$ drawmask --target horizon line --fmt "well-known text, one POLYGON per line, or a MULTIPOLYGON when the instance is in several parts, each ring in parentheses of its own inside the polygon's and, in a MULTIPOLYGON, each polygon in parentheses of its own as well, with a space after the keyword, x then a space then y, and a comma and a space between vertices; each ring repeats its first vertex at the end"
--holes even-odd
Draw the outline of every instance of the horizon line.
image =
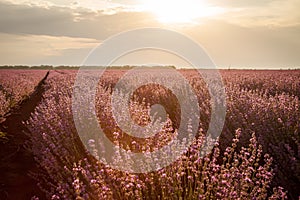
MULTIPOLYGON (((33 65, 27 65, 17 64, 15 65, 0 65, 0 69, 7 68, 22 68, 26 69, 35 68, 74 68, 89 67, 110 68, 124 68, 126 69, 136 67, 154 68, 157 67, 171 67, 177 69, 199 69, 194 67, 189 66, 187 67, 185 66, 181 67, 174 65, 127 65, 129 64, 124 65, 120 65, 102 66, 92 65, 94 66, 76 65, 53 65, 49 64, 33 65)), ((296 67, 252 67, 254 68, 246 67, 231 67, 233 66, 227 67, 222 67, 216 66, 215 70, 216 69, 225 70, 300 70, 300 66, 296 67)), ((204 67, 200 69, 212 69, 210 68, 206 68, 204 67)))

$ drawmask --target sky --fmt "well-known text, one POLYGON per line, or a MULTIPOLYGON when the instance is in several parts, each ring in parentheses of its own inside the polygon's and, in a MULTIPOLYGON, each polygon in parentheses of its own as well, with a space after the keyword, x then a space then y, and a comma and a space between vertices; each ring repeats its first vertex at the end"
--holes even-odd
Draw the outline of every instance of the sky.
MULTIPOLYGON (((189 37, 201 45, 219 68, 277 69, 300 68, 300 0, 167 0, 33 0, 0 0, 0 65, 81 65, 91 50, 99 45, 108 38, 116 34, 138 28, 155 27, 168 29, 176 31, 189 37)), ((116 60, 113 65, 171 64, 180 67, 185 67, 190 65, 180 58, 165 52, 146 50, 131 53, 116 60)))

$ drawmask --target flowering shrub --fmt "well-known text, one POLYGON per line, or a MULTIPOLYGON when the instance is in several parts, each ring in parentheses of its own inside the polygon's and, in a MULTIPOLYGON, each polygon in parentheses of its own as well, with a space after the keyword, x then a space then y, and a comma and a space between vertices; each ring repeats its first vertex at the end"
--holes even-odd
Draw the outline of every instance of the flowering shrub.
MULTIPOLYGON (((261 72, 227 71, 222 72, 226 88, 227 100, 227 113, 225 125, 219 141, 213 141, 214 148, 211 154, 200 157, 201 147, 208 128, 211 110, 209 94, 204 82, 192 70, 186 70, 181 72, 187 78, 197 94, 200 106, 200 127, 198 136, 185 154, 173 164, 159 171, 145 174, 134 174, 117 171, 97 161, 97 145, 103 145, 95 140, 89 140, 90 154, 83 146, 78 136, 73 120, 71 105, 72 89, 76 73, 71 71, 65 71, 51 72, 47 84, 47 90, 41 103, 27 123, 30 139, 27 146, 34 154, 40 169, 39 173, 32 174, 40 183, 41 187, 49 199, 172 199, 222 199, 267 199, 286 199, 286 189, 290 197, 297 198, 297 183, 300 179, 298 171, 300 154, 299 139, 299 103, 299 73, 261 72), (275 86, 271 78, 276 80, 275 86)), ((97 116, 102 128, 108 136, 116 145, 115 151, 119 152, 119 147, 132 151, 151 151, 151 148, 163 146, 175 136, 179 118, 174 111, 177 107, 176 101, 164 100, 172 98, 172 94, 162 88, 140 88, 135 99, 134 97, 129 106, 133 120, 140 125, 146 124, 149 120, 149 110, 152 103, 158 101, 164 105, 168 113, 167 124, 157 136, 144 141, 129 137, 119 129, 110 112, 111 89, 124 72, 112 71, 105 72, 105 76, 99 83, 98 91, 96 99, 97 116), (162 97, 154 95, 154 90, 159 92, 162 97)), ((131 165, 135 162, 125 158, 120 152, 113 162, 121 164, 131 165)))
MULTIPOLYGON (((243 146, 247 145, 252 133, 255 132, 259 142, 263 147, 263 152, 271 155, 274 160, 273 165, 275 173, 272 185, 283 185, 289 192, 290 197, 297 198, 300 194, 298 191, 300 176, 299 172, 300 166, 300 148, 299 143, 300 139, 299 135, 300 129, 299 95, 300 87, 300 71, 256 71, 233 70, 229 71, 221 71, 222 76, 226 86, 227 102, 227 112, 225 124, 223 131, 220 137, 220 143, 221 153, 225 150, 233 137, 232 133, 238 128, 242 128, 243 132, 240 141, 243 146)), ((196 80, 196 73, 188 72, 189 80, 196 80)), ((192 85, 199 85, 199 81, 195 81, 192 85)), ((205 130, 205 123, 203 123, 205 130)))
POLYGON ((5 114, 6 113, 8 108, 9 108, 9 101, 7 101, 6 96, 1 90, 0 92, 0 106, 1 104, 0 109, 0 114, 1 116, 5 114))
POLYGON ((2 116, 9 111, 9 109, 23 99, 33 91, 38 82, 42 80, 42 78, 46 75, 47 71, 43 70, 0 70, 0 117, 2 116))

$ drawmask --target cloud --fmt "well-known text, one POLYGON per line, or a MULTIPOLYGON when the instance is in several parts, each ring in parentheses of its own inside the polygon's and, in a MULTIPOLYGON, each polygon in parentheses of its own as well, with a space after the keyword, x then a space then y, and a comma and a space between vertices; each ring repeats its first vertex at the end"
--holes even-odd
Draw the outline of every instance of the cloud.
MULTIPOLYGON (((51 60, 48 58, 59 58, 64 59, 64 63, 75 63, 70 60, 66 59, 65 53, 70 51, 74 52, 83 50, 86 52, 90 51, 93 48, 100 44, 99 40, 83 38, 59 37, 50 36, 42 35, 18 35, 6 34, 0 33, 0 42, 2 47, 0 50, 1 60, 1 64, 35 64, 39 63, 39 60, 51 60)), ((83 61, 85 54, 81 54, 81 60, 76 60, 78 65, 83 61)))
POLYGON ((187 29, 184 33, 185 33, 198 42, 206 49, 218 66, 227 67, 231 65, 232 67, 257 68, 269 68, 300 67, 300 59, 299 55, 300 49, 300 42, 299 38, 300 32, 300 26, 271 28, 265 27, 244 27, 218 20, 213 20, 206 23, 201 26, 187 29))
POLYGON ((94 11, 83 8, 79 8, 60 7, 50 4, 38 4, 40 5, 20 4, 0 1, 0 11, 1 15, 0 22, 0 41, 1 45, 0 56, 1 64, 43 64, 47 63, 58 64, 74 64, 79 65, 92 48, 103 40, 119 32, 158 23, 145 13, 133 12, 123 12, 119 11, 114 14, 107 14, 102 11, 94 11))
POLYGON ((276 1, 278 0, 262 0, 258 1, 248 0, 221 0, 223 1, 215 0, 210 0, 209 2, 214 5, 216 5, 224 7, 238 8, 245 7, 263 7, 269 4, 271 2, 276 1))
POLYGON ((241 26, 260 26, 279 27, 286 26, 284 27, 292 26, 296 26, 300 24, 300 11, 299 13, 300 1, 298 0, 283 0, 285 1, 277 0, 251 1, 245 0, 236 1, 231 0, 227 0, 229 1, 224 1, 222 6, 226 7, 227 13, 219 17, 228 22, 237 24, 241 26))
MULTIPOLYGON (((72 1, 68 0, 37 0, 33 1, 29 0, 0 0, 1 7, 1 11, 8 9, 7 5, 11 5, 10 9, 19 9, 19 11, 25 11, 24 13, 25 17, 29 17, 26 11, 31 10, 33 16, 39 16, 43 19, 51 14, 63 18, 65 22, 69 19, 77 22, 81 20, 86 16, 89 16, 99 21, 108 19, 101 19, 101 16, 110 15, 114 15, 120 13, 125 13, 135 15, 137 15, 136 11, 146 11, 142 9, 145 4, 146 0, 141 1, 139 0, 76 0, 72 1), (46 16, 40 16, 37 12, 42 9, 46 16)), ((300 24, 300 14, 299 10, 300 4, 300 0, 261 0, 257 1, 249 0, 225 0, 221 1, 215 0, 205 1, 209 5, 221 9, 224 14, 215 16, 222 20, 228 22, 237 24, 241 26, 292 26, 300 24)), ((151 19, 151 17, 145 13, 139 13, 138 19, 146 18, 151 19)), ((6 19, 9 16, 3 15, 6 19)), ((152 17, 152 22, 156 20, 152 17)), ((173 7, 171 3, 169 7, 173 7)))
POLYGON ((93 11, 85 9, 76 9, 64 7, 51 6, 49 7, 44 7, 25 5, 19 5, 8 3, 0 2, 0 11, 1 15, 0 22, 0 32, 6 33, 17 34, 49 35, 54 36, 82 37, 87 38, 94 38, 102 40, 108 37, 121 31, 147 26, 155 26, 158 22, 147 14, 138 12, 119 12, 109 15, 102 12, 104 11, 93 11))
MULTIPOLYGON (((114 12, 106 13, 102 10, 92 10, 75 5, 67 7, 67 0, 62 0, 64 6, 59 6, 52 0, 48 4, 43 1, 37 5, 11 3, 0 1, 0 41, 1 45, 0 56, 1 64, 80 64, 93 46, 113 35, 128 30, 146 27, 159 27, 172 29, 189 35, 205 47, 219 66, 226 67, 230 65, 238 67, 270 67, 286 67, 300 66, 300 42, 299 38, 300 32, 300 27, 297 10, 298 0, 288 0, 284 1, 274 0, 249 1, 243 0, 238 1, 232 0, 213 2, 218 6, 226 8, 227 13, 214 20, 202 19, 199 24, 188 26, 172 26, 165 24, 160 24, 150 13, 140 12, 124 11, 124 7, 114 7, 114 12)), ((112 0, 112 2, 117 4, 121 1, 112 0)), ((128 0, 126 6, 131 6, 128 0)))

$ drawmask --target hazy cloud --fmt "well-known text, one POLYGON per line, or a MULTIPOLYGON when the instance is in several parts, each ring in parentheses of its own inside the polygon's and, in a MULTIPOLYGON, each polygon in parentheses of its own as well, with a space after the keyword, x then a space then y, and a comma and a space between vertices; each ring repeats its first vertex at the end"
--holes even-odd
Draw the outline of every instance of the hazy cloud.
POLYGON ((79 37, 105 39, 111 35, 127 29, 130 29, 147 26, 153 26, 157 24, 156 20, 148 14, 137 12, 117 12, 116 14, 108 15, 103 13, 103 11, 95 11, 80 9, 72 9, 70 8, 53 6, 49 7, 43 7, 24 5, 19 5, 0 2, 0 12, 2 17, 0 19, 0 32, 16 34, 27 34, 59 36, 79 37))
POLYGON ((56 58, 61 57, 65 59, 61 64, 66 63, 72 64, 73 63, 80 64, 83 60, 86 54, 82 54, 81 60, 76 60, 75 63, 70 59, 66 59, 65 52, 73 51, 74 52, 84 50, 88 52, 93 48, 100 44, 100 42, 96 40, 92 39, 80 38, 62 37, 58 37, 42 35, 21 35, 5 34, 1 33, 0 36, 0 42, 1 46, 0 50, 1 60, 1 64, 44 64, 38 62, 41 60, 46 60, 50 58, 56 58))
POLYGON ((218 66, 227 67, 231 65, 233 67, 238 67, 253 68, 258 67, 263 68, 300 67, 300 59, 299 55, 300 51, 300 42, 299 38, 300 32, 300 26, 271 28, 265 27, 243 27, 221 21, 214 20, 206 23, 200 27, 196 27, 185 30, 185 33, 189 35, 205 47, 208 52, 215 61, 218 66))
MULTIPOLYGON (((37 0, 33 5, 30 1, 14 0, 15 3, 0 1, 0 42, 1 46, 0 55, 1 64, 68 64, 79 65, 91 49, 102 41, 113 35, 123 31, 145 27, 156 27, 169 28, 189 35, 206 48, 218 66, 226 67, 230 65, 234 67, 300 67, 300 42, 299 38, 300 32, 299 15, 298 11, 300 0, 263 0, 259 1, 239 0, 210 1, 210 3, 225 9, 227 12, 213 20, 199 19, 199 23, 188 26, 183 26, 160 24, 152 14, 143 12, 135 12, 132 8, 139 4, 129 0, 123 1, 111 0, 109 5, 115 5, 98 10, 92 10, 84 6, 82 1, 61 0, 52 0, 47 1, 37 0)), ((142 54, 138 54, 140 58, 138 62, 143 62, 142 54)), ((153 58, 148 53, 145 58, 153 58)), ((124 58, 123 60, 130 62, 129 58, 124 58)), ((86 3, 92 3, 97 1, 91 0, 86 3)), ((152 62, 146 59, 146 63, 152 62)))
POLYGON ((300 24, 300 14, 299 10, 300 6, 300 0, 262 0, 258 1, 240 0, 239 1, 233 0, 229 0, 227 1, 218 1, 218 3, 222 2, 227 11, 225 14, 220 16, 223 20, 231 23, 235 23, 241 26, 268 26, 272 27, 283 26, 294 26, 300 24))

